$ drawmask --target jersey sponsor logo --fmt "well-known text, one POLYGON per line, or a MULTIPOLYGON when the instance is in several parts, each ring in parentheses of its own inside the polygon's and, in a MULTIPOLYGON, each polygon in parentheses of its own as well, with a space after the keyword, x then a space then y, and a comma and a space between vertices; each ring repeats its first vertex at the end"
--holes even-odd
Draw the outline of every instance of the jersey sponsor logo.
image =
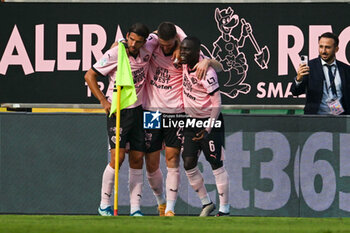
POLYGON ((136 84, 143 81, 144 79, 145 81, 145 72, 143 67, 140 68, 132 72, 134 84, 136 84))
POLYGON ((144 129, 160 129, 161 127, 161 113, 159 111, 153 112, 149 111, 145 111, 143 115, 143 121, 144 129))
POLYGON ((196 100, 196 97, 193 96, 189 93, 184 90, 183 92, 184 94, 185 95, 189 98, 193 100, 196 100))
POLYGON ((174 87, 162 84, 159 84, 159 85, 153 80, 151 80, 150 83, 152 85, 159 89, 162 89, 169 90, 173 88, 174 87))
POLYGON ((156 81, 160 83, 164 83, 168 84, 170 79, 169 70, 167 69, 165 69, 161 67, 157 67, 156 72, 153 78, 156 81))
POLYGON ((183 87, 187 90, 191 92, 192 90, 192 84, 190 80, 189 79, 186 74, 183 76, 183 87))

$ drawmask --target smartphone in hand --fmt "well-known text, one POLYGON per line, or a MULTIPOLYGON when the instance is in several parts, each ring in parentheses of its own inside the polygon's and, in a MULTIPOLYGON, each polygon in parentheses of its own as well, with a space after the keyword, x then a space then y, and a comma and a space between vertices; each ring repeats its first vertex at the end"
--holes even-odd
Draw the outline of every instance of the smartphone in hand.
POLYGON ((305 65, 303 64, 307 65, 308 63, 308 56, 304 55, 301 55, 300 58, 300 64, 305 65))

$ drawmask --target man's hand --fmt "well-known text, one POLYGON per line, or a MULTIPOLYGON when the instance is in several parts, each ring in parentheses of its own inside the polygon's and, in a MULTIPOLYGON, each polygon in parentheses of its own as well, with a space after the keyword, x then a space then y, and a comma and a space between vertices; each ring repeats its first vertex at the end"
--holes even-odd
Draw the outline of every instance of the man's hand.
POLYGON ((297 72, 297 76, 296 81, 300 82, 302 81, 304 76, 309 74, 310 69, 309 66, 308 66, 305 64, 300 64, 298 69, 297 72))
POLYGON ((208 136, 208 132, 204 129, 202 130, 196 134, 196 137, 193 137, 192 140, 195 141, 199 141, 206 138, 208 136))
POLYGON ((204 78, 205 78, 208 68, 210 64, 210 60, 208 59, 204 59, 202 60, 195 65, 193 69, 196 70, 196 75, 200 81, 201 80, 204 78))
POLYGON ((178 64, 180 61, 180 49, 175 49, 172 55, 172 59, 174 63, 174 64, 178 64))
POLYGON ((103 101, 100 101, 101 104, 106 113, 107 114, 109 115, 111 108, 111 103, 109 102, 105 99, 101 100, 103 101))

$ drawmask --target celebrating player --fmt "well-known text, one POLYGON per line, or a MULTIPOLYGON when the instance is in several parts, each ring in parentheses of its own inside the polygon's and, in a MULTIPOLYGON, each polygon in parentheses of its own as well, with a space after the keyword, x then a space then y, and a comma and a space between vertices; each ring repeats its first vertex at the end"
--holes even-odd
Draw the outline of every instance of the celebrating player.
POLYGON ((221 104, 221 100, 218 81, 216 72, 210 66, 203 80, 199 80, 193 69, 198 62, 204 58, 200 54, 200 41, 195 37, 186 37, 181 44, 181 58, 183 65, 183 94, 185 111, 190 117, 186 122, 184 130, 184 150, 182 155, 184 163, 185 172, 192 187, 197 193, 202 203, 203 207, 200 216, 208 216, 215 208, 215 204, 211 201, 204 184, 203 177, 197 166, 199 153, 203 151, 207 161, 210 163, 215 177, 217 189, 219 194, 220 206, 219 211, 216 216, 228 216, 230 207, 228 202, 229 194, 229 179, 228 174, 223 165, 224 153, 224 124, 222 115, 220 112, 221 104))
MULTIPOLYGON (((146 91, 147 95, 143 105, 145 110, 162 112, 163 119, 170 114, 174 116, 171 120, 175 120, 184 113, 182 94, 182 66, 173 62, 173 55, 175 51, 180 46, 180 42, 186 35, 181 29, 170 22, 163 22, 158 27, 157 32, 150 35, 150 37, 157 39, 159 43, 153 52, 146 87, 146 91)), ((151 189, 156 197, 160 216, 175 216, 175 205, 180 179, 179 162, 181 142, 181 131, 183 130, 178 127, 169 127, 171 128, 151 129, 146 129, 146 161, 147 175, 151 189), (165 143, 165 156, 167 168, 166 187, 166 202, 163 188, 163 174, 159 168, 160 154, 163 143, 165 143)), ((198 65, 198 70, 202 75, 207 70, 209 65, 215 66, 218 70, 222 67, 216 60, 205 59, 198 65)))
MULTIPOLYGON (((145 24, 137 23, 131 26, 126 36, 126 48, 130 63, 137 95, 138 99, 134 104, 121 111, 120 128, 120 153, 119 155, 120 167, 123 162, 125 155, 125 148, 126 142, 130 142, 129 161, 129 178, 130 200, 130 216, 142 216, 140 208, 140 202, 143 183, 143 158, 145 150, 145 136, 142 121, 143 114, 142 101, 144 94, 144 84, 150 58, 152 49, 147 48, 152 43, 146 43, 146 39, 149 34, 149 30, 145 24)), ((102 106, 108 115, 110 111, 117 67, 118 55, 118 46, 114 46, 103 55, 103 56, 85 75, 85 79, 94 96, 99 100, 102 106), (109 86, 107 91, 106 98, 99 88, 97 82, 98 75, 109 76, 109 86)), ((116 121, 115 117, 107 117, 107 128, 108 132, 111 157, 111 161, 106 167, 102 178, 101 201, 98 211, 101 216, 113 216, 113 211, 110 202, 114 182, 115 162, 115 141, 116 121)))

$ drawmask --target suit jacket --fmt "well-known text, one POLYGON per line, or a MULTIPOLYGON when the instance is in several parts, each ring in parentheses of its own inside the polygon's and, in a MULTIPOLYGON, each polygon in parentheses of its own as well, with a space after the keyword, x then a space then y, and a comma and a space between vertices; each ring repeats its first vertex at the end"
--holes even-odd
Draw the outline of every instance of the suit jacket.
MULTIPOLYGON (((306 101, 304 109, 304 114, 317 114, 319 109, 323 94, 323 90, 324 82, 325 78, 320 57, 314 59, 309 61, 308 65, 310 69, 309 75, 303 77, 302 83, 297 86, 294 80, 291 87, 291 91, 294 96, 297 96, 302 94, 306 94, 306 101)), ((350 115, 350 66, 337 60, 336 61, 337 67, 341 80, 341 89, 342 95, 341 103, 344 109, 344 115, 350 115)))

